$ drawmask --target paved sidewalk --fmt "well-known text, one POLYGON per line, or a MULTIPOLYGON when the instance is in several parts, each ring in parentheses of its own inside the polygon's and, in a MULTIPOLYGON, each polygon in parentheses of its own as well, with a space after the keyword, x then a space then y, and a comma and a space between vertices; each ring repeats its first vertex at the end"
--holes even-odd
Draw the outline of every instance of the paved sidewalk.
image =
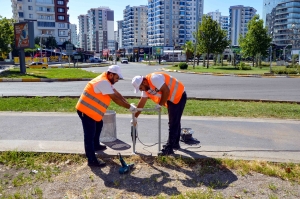
MULTIPOLYGON (((192 136, 201 143, 192 145, 181 143, 181 149, 175 152, 178 155, 200 158, 212 157, 217 158, 227 158, 251 160, 263 160, 279 162, 289 162, 300 163, 300 147, 299 143, 300 137, 299 131, 300 127, 300 121, 296 120, 252 119, 242 118, 206 117, 192 117, 184 116, 182 119, 182 127, 187 127, 192 128, 195 132, 192 136)), ((73 153, 84 153, 82 129, 79 117, 73 113, 50 113, 4 112, 0 112, 0 151, 11 150, 46 152, 73 153)), ((149 155, 156 156, 158 151, 158 116, 153 116, 141 115, 139 119, 138 134, 141 141, 137 140, 136 150, 136 154, 149 155)), ((120 114, 116 116, 117 136, 117 141, 104 143, 108 146, 108 149, 98 153, 106 155, 116 155, 120 152, 123 155, 133 155, 133 146, 130 134, 130 123, 131 115, 124 115, 120 114)), ((162 144, 166 141, 168 132, 167 127, 168 123, 167 116, 163 115, 161 122, 162 126, 161 133, 162 144)))

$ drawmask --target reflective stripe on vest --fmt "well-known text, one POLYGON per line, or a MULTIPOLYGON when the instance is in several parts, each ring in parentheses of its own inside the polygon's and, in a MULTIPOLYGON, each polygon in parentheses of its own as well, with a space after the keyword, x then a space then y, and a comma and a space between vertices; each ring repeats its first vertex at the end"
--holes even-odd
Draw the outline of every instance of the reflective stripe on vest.
MULTIPOLYGON (((164 75, 166 84, 170 90, 171 97, 170 95, 167 99, 173 103, 178 103, 178 97, 177 93, 181 91, 183 92, 184 90, 184 86, 175 78, 167 74, 160 72, 156 72, 151 74, 150 74, 145 77, 149 80, 150 80, 150 84, 149 82, 150 87, 151 90, 155 90, 155 86, 151 83, 151 76, 154 74, 159 74, 164 75), (174 85, 172 89, 172 87, 173 83, 174 85)), ((146 92, 146 93, 151 99, 151 95, 156 97, 160 99, 157 99, 160 100, 161 96, 161 91, 159 94, 158 92, 154 93, 150 92, 151 93, 146 92)), ((157 101, 156 100, 152 99, 155 101, 157 101)), ((160 101, 156 102, 158 103, 160 101)), ((182 94, 181 92, 180 95, 182 94)))
POLYGON ((93 106, 81 99, 79 99, 79 103, 80 103, 91 109, 96 112, 103 117, 105 113, 102 112, 93 106))

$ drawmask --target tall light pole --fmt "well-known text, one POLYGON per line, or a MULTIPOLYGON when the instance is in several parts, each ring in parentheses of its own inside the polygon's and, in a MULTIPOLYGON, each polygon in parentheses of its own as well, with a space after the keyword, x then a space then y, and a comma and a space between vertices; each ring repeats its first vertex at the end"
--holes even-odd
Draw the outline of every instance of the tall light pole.
POLYGON ((42 60, 42 38, 44 35, 43 33, 40 37, 40 57, 42 60))

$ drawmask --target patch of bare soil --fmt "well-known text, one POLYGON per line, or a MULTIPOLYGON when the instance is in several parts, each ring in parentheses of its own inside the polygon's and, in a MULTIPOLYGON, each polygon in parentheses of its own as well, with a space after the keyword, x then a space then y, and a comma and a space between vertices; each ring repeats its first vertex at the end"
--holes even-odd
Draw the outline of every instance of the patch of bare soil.
POLYGON ((119 174, 120 163, 116 160, 106 159, 108 165, 104 168, 88 167, 86 163, 79 165, 70 165, 66 164, 61 166, 61 172, 57 175, 52 176, 50 181, 46 180, 34 180, 37 174, 29 170, 11 168, 0 164, 0 180, 1 184, 0 191, 0 198, 8 198, 17 194, 21 195, 24 198, 47 198, 51 199, 62 198, 143 198, 169 198, 177 195, 196 192, 201 192, 205 193, 211 190, 213 195, 220 193, 226 198, 300 198, 300 184, 282 180, 278 178, 266 176, 258 173, 253 173, 246 175, 242 175, 235 171, 222 167, 204 167, 197 165, 192 167, 168 166, 164 166, 151 162, 136 162, 135 168, 130 173, 124 174, 119 174), (24 173, 23 177, 30 176, 33 178, 21 186, 15 186, 13 181, 20 173, 24 173))

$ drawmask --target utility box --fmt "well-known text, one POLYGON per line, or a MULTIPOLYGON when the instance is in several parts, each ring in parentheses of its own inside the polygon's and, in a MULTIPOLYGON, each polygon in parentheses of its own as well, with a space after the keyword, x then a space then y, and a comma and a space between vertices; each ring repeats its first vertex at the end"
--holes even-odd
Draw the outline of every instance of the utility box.
POLYGON ((116 124, 116 112, 111 110, 107 110, 104 116, 103 117, 103 127, 100 136, 100 142, 112 142, 116 140, 117 139, 116 124))

